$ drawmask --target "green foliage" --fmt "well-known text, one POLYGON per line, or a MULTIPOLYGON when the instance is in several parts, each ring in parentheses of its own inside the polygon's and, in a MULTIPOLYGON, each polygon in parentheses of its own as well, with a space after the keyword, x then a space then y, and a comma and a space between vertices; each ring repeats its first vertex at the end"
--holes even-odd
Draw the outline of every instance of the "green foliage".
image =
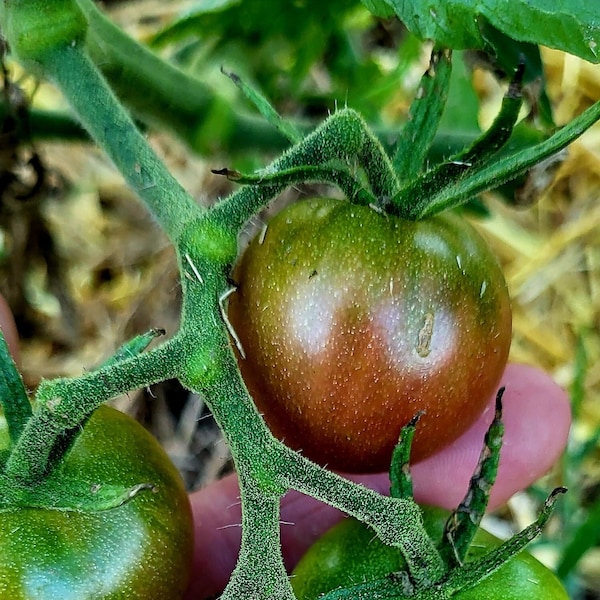
POLYGON ((378 107, 393 95, 399 82, 396 73, 393 87, 387 76, 390 71, 389 62, 394 66, 400 61, 408 61, 414 57, 414 51, 408 46, 403 50, 386 47, 394 38, 395 34, 404 35, 397 24, 389 31, 354 0, 302 0, 294 2, 279 0, 244 2, 232 0, 210 4, 200 2, 183 17, 155 35, 152 47, 172 50, 174 60, 191 73, 220 87, 217 69, 222 65, 227 70, 233 70, 245 80, 253 82, 276 106, 303 112, 307 116, 324 115, 337 104, 349 103, 370 119, 378 117, 378 107), (288 106, 292 99, 296 105, 288 106))
POLYGON ((597 3, 584 0, 558 0, 550 4, 547 0, 531 0, 508 3, 501 0, 492 0, 474 5, 471 0, 463 0, 424 2, 417 0, 377 0, 366 5, 374 6, 378 14, 383 13, 386 6, 392 8, 397 16, 411 31, 422 39, 429 39, 442 46, 457 49, 497 49, 493 37, 489 35, 490 30, 496 29, 514 40, 549 46, 581 57, 592 62, 600 62, 600 26, 597 3))

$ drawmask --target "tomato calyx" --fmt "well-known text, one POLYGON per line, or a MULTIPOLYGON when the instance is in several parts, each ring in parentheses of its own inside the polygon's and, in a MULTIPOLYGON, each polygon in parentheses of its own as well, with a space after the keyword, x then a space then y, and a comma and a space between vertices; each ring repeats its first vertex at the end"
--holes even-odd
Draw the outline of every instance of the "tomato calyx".
POLYGON ((156 492, 157 488, 153 483, 145 482, 130 486, 88 482, 74 476, 53 475, 32 486, 20 484, 10 477, 0 474, 0 513, 15 510, 30 508, 40 508, 54 510, 88 512, 99 512, 116 508, 125 504, 143 492, 156 492))

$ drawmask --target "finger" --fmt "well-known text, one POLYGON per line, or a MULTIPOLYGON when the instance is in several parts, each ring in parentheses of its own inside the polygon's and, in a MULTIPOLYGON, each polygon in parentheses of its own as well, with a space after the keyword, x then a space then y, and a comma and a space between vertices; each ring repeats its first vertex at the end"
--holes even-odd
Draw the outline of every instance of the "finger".
MULTIPOLYGON (((571 421, 570 404, 566 393, 546 375, 534 368, 522 365, 509 365, 502 382, 506 389, 503 399, 503 419, 505 430, 497 479, 491 493, 489 508, 493 508, 505 502, 516 492, 528 486, 548 471, 557 460, 566 445, 571 421)), ((492 401, 482 416, 462 437, 441 453, 423 461, 412 468, 415 496, 418 502, 434 504, 452 509, 461 501, 472 473, 477 463, 485 432, 494 415, 494 405, 492 401)))
MULTIPOLYGON (((491 507, 501 504, 517 491, 526 487, 546 472, 564 449, 570 423, 569 403, 566 394, 545 374, 535 369, 519 365, 508 366, 502 382, 506 387, 504 397, 504 419, 506 430, 497 482, 492 493, 491 507)), ((222 591, 235 564, 240 541, 240 518, 239 490, 235 476, 229 476, 191 496, 196 524, 196 548, 194 560, 194 580, 189 598, 207 596, 222 591)), ((462 499, 480 452, 484 435, 493 414, 492 400, 488 409, 471 429, 459 440, 439 454, 412 467, 416 500, 452 508, 462 499)), ((342 517, 342 513, 313 499, 291 491, 282 500, 282 545, 287 566, 291 568, 316 538, 342 517)), ((383 493, 388 493, 389 483, 387 473, 351 478, 383 493)))

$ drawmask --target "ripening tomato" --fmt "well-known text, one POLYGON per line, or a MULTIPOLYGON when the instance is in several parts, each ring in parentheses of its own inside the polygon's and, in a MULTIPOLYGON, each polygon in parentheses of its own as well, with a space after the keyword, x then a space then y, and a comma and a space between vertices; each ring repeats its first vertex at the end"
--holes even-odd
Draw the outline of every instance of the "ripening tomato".
POLYGON ((238 290, 229 300, 229 318, 246 356, 239 361, 242 374, 258 407, 275 435, 317 462, 335 469, 358 472, 386 470, 401 428, 419 411, 424 411, 413 445, 413 457, 416 462, 455 440, 479 416, 496 388, 505 366, 511 339, 511 305, 502 271, 484 240, 462 217, 446 213, 421 221, 407 221, 344 201, 320 198, 295 203, 278 213, 242 254, 233 274, 238 290))
MULTIPOLYGON (((348 518, 333 527, 314 543, 299 562, 291 576, 291 583, 298 600, 315 600, 331 590, 363 583, 405 569, 406 564, 398 549, 383 544, 375 535, 373 530, 353 518, 348 518)), ((546 567, 525 550, 504 564, 501 568, 472 588, 457 592, 452 598, 458 600, 568 600, 568 595, 556 576, 546 567)), ((466 563, 480 558, 501 543, 499 539, 487 532, 480 529, 476 534, 466 558, 466 563)), ((424 526, 433 539, 441 539, 444 525, 449 513, 441 509, 423 506, 424 526)))
MULTIPOLYGON (((0 505, 0 599, 5 600, 175 600, 183 597, 190 574, 193 543, 193 531, 190 504, 180 476, 155 438, 133 419, 104 405, 94 412, 55 474, 57 480, 74 478, 92 487, 117 486, 127 489, 142 483, 152 484, 152 490, 141 491, 119 506, 105 510, 13 507, 0 505)), ((0 459, 9 442, 5 423, 0 411, 0 459)))

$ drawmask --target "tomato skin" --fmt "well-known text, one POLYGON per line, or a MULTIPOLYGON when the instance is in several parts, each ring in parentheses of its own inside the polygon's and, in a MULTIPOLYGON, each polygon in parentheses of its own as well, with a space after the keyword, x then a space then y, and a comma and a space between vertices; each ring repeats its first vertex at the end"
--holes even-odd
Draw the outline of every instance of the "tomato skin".
POLYGON ((229 317, 247 357, 238 361, 246 384, 274 434, 318 463, 346 472, 386 471, 401 428, 419 411, 425 411, 412 446, 415 463, 455 440, 480 415, 497 386, 505 366, 511 341, 511 306, 502 272, 484 241, 471 226, 458 216, 447 214, 416 222, 403 220, 339 200, 318 198, 297 203, 281 211, 243 253, 232 275, 239 288, 229 299, 229 317))
MULTIPOLYGON (((405 569, 405 563, 398 549, 383 545, 371 529, 355 519, 347 518, 332 528, 316 541, 299 562, 291 576, 291 583, 298 600, 315 600, 323 594, 340 587, 346 587, 383 577, 392 572, 405 569)), ((524 550, 475 587, 459 592, 453 597, 459 600, 568 600, 568 595, 560 582, 552 572, 530 554, 524 550)), ((425 528, 433 539, 441 539, 445 521, 449 513, 441 508, 423 507, 425 528)), ((483 530, 478 530, 467 556, 467 563, 480 557, 501 543, 499 539, 483 530)))
MULTIPOLYGON (((0 598, 8 600, 115 600, 120 599, 173 600, 182 598, 189 578, 193 545, 193 530, 190 504, 180 476, 155 438, 134 420, 118 411, 103 405, 93 414, 60 468, 91 484, 116 484, 130 487, 146 482, 156 485, 156 491, 142 491, 120 507, 98 512, 86 512, 33 508, 21 508, 0 512, 0 598)), ((8 436, 0 415, 0 448, 8 446, 8 436)))

